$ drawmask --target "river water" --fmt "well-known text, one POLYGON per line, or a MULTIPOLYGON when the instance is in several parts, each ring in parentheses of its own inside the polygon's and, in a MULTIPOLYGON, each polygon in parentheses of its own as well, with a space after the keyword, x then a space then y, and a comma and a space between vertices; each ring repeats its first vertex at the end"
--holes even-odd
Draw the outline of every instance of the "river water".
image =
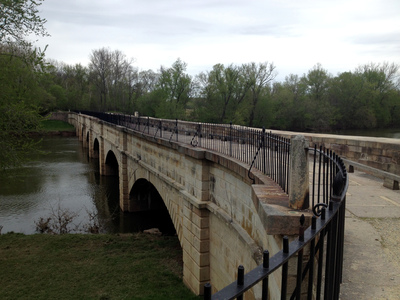
POLYGON ((12 175, 6 178, 0 177, 0 226, 3 226, 1 233, 14 232, 32 234, 36 232, 36 223, 41 217, 46 219, 62 212, 68 212, 75 216, 69 229, 79 228, 81 233, 90 224, 90 216, 96 216, 103 232, 131 232, 143 230, 158 225, 151 224, 149 215, 145 213, 122 213, 118 204, 119 198, 118 177, 107 177, 99 175, 98 160, 89 159, 87 150, 83 148, 77 137, 43 137, 42 148, 46 153, 40 155, 24 166, 15 170, 12 175))
MULTIPOLYGON (((42 148, 46 153, 38 156, 29 163, 13 172, 11 177, 0 177, 0 227, 3 226, 1 233, 12 231, 27 234, 32 234, 36 232, 36 223, 41 218, 47 218, 56 215, 60 212, 67 212, 76 215, 72 223, 83 231, 90 222, 90 216, 96 216, 103 232, 134 232, 153 227, 161 227, 167 222, 171 222, 167 212, 161 215, 153 215, 149 212, 144 213, 122 213, 118 205, 119 198, 118 177, 100 176, 99 171, 98 160, 89 159, 87 150, 83 148, 77 137, 44 137, 42 141, 42 148)), ((400 138, 400 129, 369 132, 363 131, 353 131, 341 132, 337 134, 376 136, 383 137, 400 138)), ((168 228, 170 232, 172 222, 168 228)))

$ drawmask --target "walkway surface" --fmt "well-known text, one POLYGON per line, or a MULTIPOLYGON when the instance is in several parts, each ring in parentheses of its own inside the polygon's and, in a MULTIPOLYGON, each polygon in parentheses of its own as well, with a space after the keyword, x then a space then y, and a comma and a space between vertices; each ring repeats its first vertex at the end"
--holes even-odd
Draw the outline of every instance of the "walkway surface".
POLYGON ((359 171, 349 174, 349 187, 347 197, 345 235, 343 280, 340 299, 346 300, 361 299, 400 299, 400 190, 394 191, 383 187, 383 180, 359 171))

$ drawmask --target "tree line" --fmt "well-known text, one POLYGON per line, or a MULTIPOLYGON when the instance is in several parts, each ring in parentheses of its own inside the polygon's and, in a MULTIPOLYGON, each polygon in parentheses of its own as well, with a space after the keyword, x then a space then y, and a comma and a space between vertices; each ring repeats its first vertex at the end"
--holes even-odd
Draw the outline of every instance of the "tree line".
POLYGON ((0 169, 21 160, 19 154, 30 150, 30 145, 20 142, 26 132, 38 130, 41 116, 55 110, 90 110, 108 112, 118 112, 130 114, 137 112, 141 115, 154 117, 216 123, 229 123, 274 129, 302 131, 328 131, 342 129, 355 129, 400 127, 400 76, 399 65, 392 63, 367 63, 354 70, 332 75, 318 63, 303 75, 290 74, 282 82, 276 81, 277 69, 273 62, 249 63, 238 65, 215 64, 212 69, 193 76, 187 73, 187 64, 179 58, 169 67, 162 66, 157 70, 141 70, 134 64, 134 60, 118 50, 103 48, 92 50, 88 66, 77 64, 72 65, 46 59, 45 52, 23 38, 33 33, 40 37, 48 35, 44 27, 46 20, 38 17, 38 8, 43 0, 0 0, 1 11, 0 38, 0 169))
MULTIPOLYGON (((215 64, 211 70, 192 76, 187 73, 187 64, 178 58, 170 67, 161 66, 159 70, 140 70, 134 66, 134 58, 128 58, 121 51, 102 48, 92 51, 88 67, 79 64, 71 65, 55 61, 48 61, 39 66, 33 63, 37 58, 30 63, 21 60, 19 56, 1 56, 2 78, 2 91, 9 93, 8 99, 32 98, 31 102, 40 107, 42 113, 58 109, 65 110, 88 110, 121 112, 130 114, 136 112, 146 116, 216 123, 233 123, 243 125, 287 130, 306 131, 326 131, 342 129, 354 129, 400 127, 400 78, 399 66, 393 63, 370 63, 359 67, 352 71, 344 72, 333 76, 318 63, 304 75, 289 74, 282 83, 275 80, 278 71, 274 64, 268 62, 237 65, 215 64)), ((35 50, 25 50, 25 57, 35 57, 35 50)), ((2 53, 14 50, 3 45, 0 49, 2 53)))
POLYGON ((47 87, 45 91, 51 95, 52 101, 48 99, 47 110, 60 109, 83 109, 129 113, 138 112, 142 115, 161 118, 177 119, 216 123, 233 123, 243 125, 287 130, 306 131, 326 131, 342 129, 355 129, 400 127, 400 77, 399 66, 393 63, 371 63, 360 66, 352 71, 344 72, 333 76, 318 63, 304 75, 289 74, 283 82, 276 81, 277 69, 275 65, 269 62, 234 65, 215 64, 211 70, 192 76, 187 73, 187 64, 178 58, 170 67, 161 66, 159 70, 140 70, 134 66, 134 60, 125 56, 121 51, 102 48, 91 52, 89 65, 85 67, 80 64, 72 65, 56 62, 51 62, 46 69, 47 87))

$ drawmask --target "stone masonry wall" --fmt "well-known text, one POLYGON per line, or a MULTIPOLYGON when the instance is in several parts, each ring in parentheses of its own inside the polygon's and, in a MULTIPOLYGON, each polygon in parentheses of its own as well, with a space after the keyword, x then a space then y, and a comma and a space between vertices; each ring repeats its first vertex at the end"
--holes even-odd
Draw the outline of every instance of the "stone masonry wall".
MULTIPOLYGON (((251 174, 255 179, 255 185, 248 177, 248 165, 216 153, 202 149, 153 137, 149 137, 122 127, 99 122, 94 118, 79 116, 77 120, 71 117, 71 121, 79 123, 77 129, 80 139, 89 137, 88 147, 93 147, 95 138, 99 143, 100 169, 104 165, 108 150, 115 154, 119 165, 121 208, 128 211, 130 206, 129 193, 136 180, 143 178, 149 181, 154 185, 164 201, 174 224, 183 250, 183 279, 186 285, 197 294, 201 294, 205 283, 210 281, 215 292, 236 280, 237 268, 241 263, 247 272, 261 262, 262 250, 268 249, 271 256, 280 250, 283 234, 295 235, 299 216, 288 208, 288 197, 279 186, 254 169, 251 174)), ((278 270, 270 279, 270 292, 272 297, 278 296, 280 271, 278 270)), ((246 294, 246 299, 260 298, 260 286, 256 286, 251 292, 246 294)))

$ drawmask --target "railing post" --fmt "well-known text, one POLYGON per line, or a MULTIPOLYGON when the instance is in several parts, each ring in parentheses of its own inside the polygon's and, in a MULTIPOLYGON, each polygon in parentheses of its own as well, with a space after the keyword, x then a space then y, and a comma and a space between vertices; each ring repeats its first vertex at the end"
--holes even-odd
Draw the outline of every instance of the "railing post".
POLYGON ((176 142, 178 142, 178 132, 179 134, 178 125, 178 119, 176 119, 175 130, 176 138, 176 142))
POLYGON ((204 300, 211 300, 211 285, 210 283, 206 283, 204 286, 204 300))
MULTIPOLYGON (((244 268, 241 264, 238 268, 238 272, 237 285, 239 286, 243 286, 244 284, 244 268)), ((243 294, 239 296, 238 295, 237 300, 243 300, 243 294)))
POLYGON ((265 127, 263 127, 262 132, 262 143, 263 151, 262 160, 263 170, 262 170, 265 175, 266 173, 266 144, 265 146, 266 139, 265 135, 266 131, 265 132, 265 127))
POLYGON ((295 136, 291 141, 291 150, 289 180, 289 206, 294 209, 305 209, 309 207, 309 177, 308 156, 308 147, 306 139, 302 136, 295 136))
MULTIPOLYGON (((281 292, 281 299, 286 299, 287 290, 288 276, 288 261, 286 261, 282 266, 282 273, 281 292)), ((287 256, 289 253, 289 245, 288 238, 289 237, 285 236, 283 238, 283 256, 287 256)))
POLYGON ((198 133, 199 147, 201 147, 201 142, 202 134, 201 129, 202 131, 201 123, 199 123, 198 126, 198 133))
POLYGON ((232 157, 232 139, 233 141, 232 134, 232 122, 230 122, 230 126, 229 141, 230 145, 229 156, 232 157))
MULTIPOLYGON (((268 293, 269 279, 267 276, 262 282, 262 300, 268 300, 268 293)), ((264 250, 263 255, 263 268, 268 269, 269 267, 269 252, 268 250, 264 250)))

